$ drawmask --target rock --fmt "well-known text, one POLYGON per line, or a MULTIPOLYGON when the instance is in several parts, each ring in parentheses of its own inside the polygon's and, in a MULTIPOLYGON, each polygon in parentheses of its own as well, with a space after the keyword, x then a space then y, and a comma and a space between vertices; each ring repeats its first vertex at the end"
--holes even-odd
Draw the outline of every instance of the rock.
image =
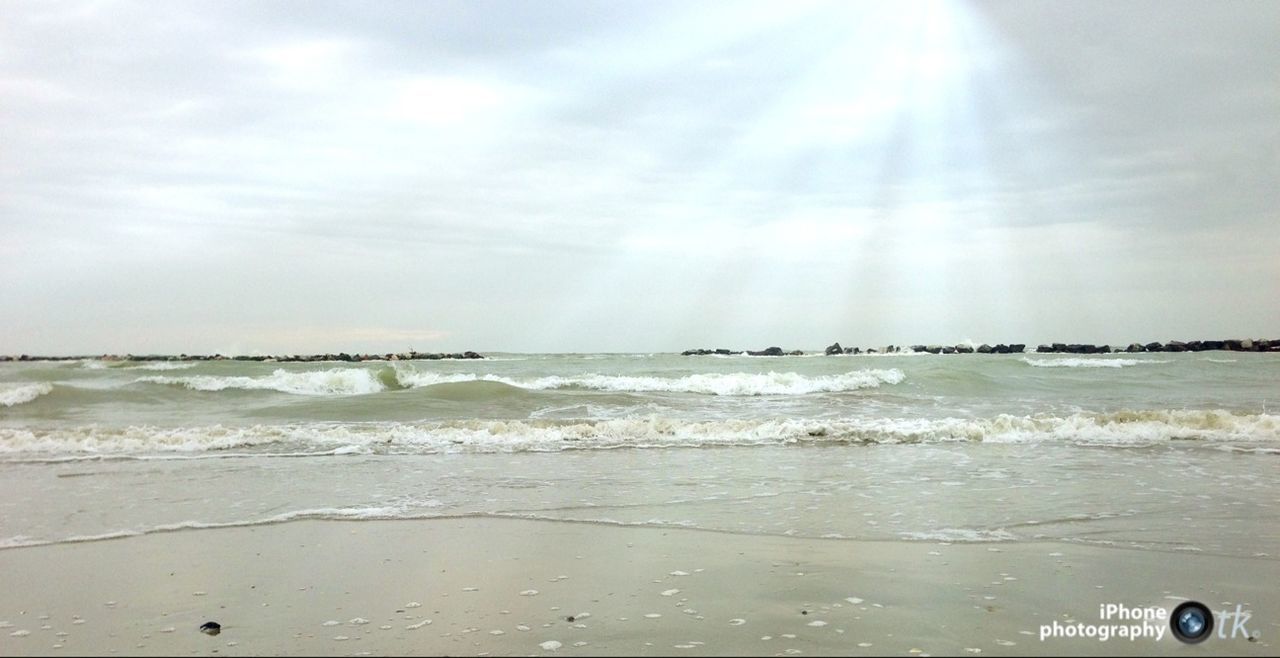
POLYGON ((220 624, 215 621, 207 621, 198 628, 201 632, 211 636, 215 636, 220 634, 221 630, 220 624))
POLYGON ((956 352, 956 348, 953 346, 944 346, 942 349, 942 354, 953 354, 956 352))
POLYGON ((966 345, 955 345, 954 348, 955 353, 962 354, 970 354, 975 352, 975 350, 972 346, 966 345))
POLYGON ((1004 344, 998 344, 992 348, 992 353, 1003 354, 1009 354, 1009 347, 1004 344))
POLYGON ((1025 344, 1009 344, 1009 353, 1025 353, 1025 344))
POLYGON ((781 347, 772 346, 760 351, 748 351, 748 354, 754 356, 783 356, 784 353, 781 347))
POLYGON ((1255 349, 1254 341, 1251 339, 1245 339, 1241 340, 1241 350, 1247 351, 1251 351, 1255 349))
POLYGON ((1042 344, 1037 346, 1036 351, 1038 353, 1051 353, 1054 349, 1049 345, 1042 344))
POLYGON ((1164 351, 1165 347, 1162 343, 1156 342, 1151 342, 1143 346, 1146 351, 1151 352, 1160 352, 1164 351))
POLYGON ((1146 351, 1144 347, 1137 343, 1131 343, 1125 350, 1125 352, 1130 353, 1138 353, 1146 351))
POLYGON ((923 352, 927 351, 926 346, 922 345, 913 345, 909 348, 914 352, 923 352))
POLYGON ((984 343, 977 348, 977 353, 988 354, 992 353, 993 349, 990 345, 984 343))
POLYGON ((825 350, 825 355, 834 355, 843 354, 844 350, 838 342, 836 342, 829 346, 825 350))

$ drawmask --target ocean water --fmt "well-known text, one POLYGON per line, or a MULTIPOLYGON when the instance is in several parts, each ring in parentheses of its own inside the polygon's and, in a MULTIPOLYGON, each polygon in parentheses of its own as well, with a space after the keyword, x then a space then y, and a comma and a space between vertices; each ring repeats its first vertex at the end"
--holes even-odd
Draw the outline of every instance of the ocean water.
POLYGON ((1280 556, 1280 354, 1206 352, 1122 355, 869 355, 766 357, 657 354, 496 354, 485 360, 345 363, 171 362, 0 362, 0 548, 212 527, 283 523, 299 519, 368 519, 488 516, 851 540, 1084 543, 1126 549, 1204 553, 1272 559, 1280 556))

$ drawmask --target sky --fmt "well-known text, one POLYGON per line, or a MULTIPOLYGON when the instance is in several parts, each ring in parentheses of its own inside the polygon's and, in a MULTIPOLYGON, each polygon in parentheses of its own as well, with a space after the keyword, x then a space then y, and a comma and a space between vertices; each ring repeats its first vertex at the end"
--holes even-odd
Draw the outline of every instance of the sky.
POLYGON ((343 351, 675 351, 695 347, 818 349, 836 340, 845 345, 981 342, 1110 342, 1280 337, 1280 2, 769 2, 734 1, 83 2, 8 0, 0 35, 0 354, 192 353, 259 354, 343 351))

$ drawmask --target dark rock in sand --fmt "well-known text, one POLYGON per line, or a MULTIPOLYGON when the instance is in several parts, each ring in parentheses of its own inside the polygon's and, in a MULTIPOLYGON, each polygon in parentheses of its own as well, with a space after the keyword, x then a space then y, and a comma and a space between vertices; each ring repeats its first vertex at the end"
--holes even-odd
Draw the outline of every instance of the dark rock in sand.
POLYGON ((199 627, 200 632, 204 633, 211 636, 215 636, 220 634, 221 630, 220 624, 214 621, 207 621, 199 627))

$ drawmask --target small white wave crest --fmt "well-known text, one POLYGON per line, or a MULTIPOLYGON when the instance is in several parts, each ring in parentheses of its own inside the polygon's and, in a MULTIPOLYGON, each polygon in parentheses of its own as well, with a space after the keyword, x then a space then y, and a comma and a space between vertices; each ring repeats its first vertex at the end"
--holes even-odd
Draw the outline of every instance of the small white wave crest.
POLYGON ((50 393, 53 389, 52 383, 28 383, 26 384, 0 384, 0 405, 10 407, 33 401, 40 396, 50 393))
POLYGON ((899 535, 905 539, 919 541, 931 541, 953 543, 979 543, 1016 541, 1018 537, 1004 529, 991 530, 964 528, 941 528, 935 530, 915 532, 903 532, 899 535))
POLYGON ((441 503, 437 500, 415 501, 414 506, 375 507, 321 508, 297 510, 259 519, 239 521, 217 522, 187 521, 158 525, 143 529, 124 530, 90 535, 77 535, 56 540, 32 538, 26 535, 18 535, 0 540, 0 549, 60 544, 84 543, 190 530, 200 530, 275 525, 299 521, 322 520, 378 520, 424 518, 432 518, 440 515, 422 512, 421 508, 439 507, 441 503))
POLYGON ((176 370, 183 370, 195 367, 198 364, 194 362, 179 362, 159 361, 142 365, 125 367, 125 370, 171 371, 176 370))
POLYGON ((153 376, 141 377, 136 381, 181 386, 194 390, 215 392, 230 389, 257 390, 271 390, 298 395, 325 396, 370 394, 384 390, 385 386, 378 380, 374 371, 362 368, 335 368, 327 370, 294 372, 278 369, 265 376, 153 376))
POLYGON ((1022 361, 1034 367, 1102 368, 1120 368, 1140 365, 1172 363, 1168 360, 1109 358, 1071 358, 1035 359, 1024 357, 1022 361))

